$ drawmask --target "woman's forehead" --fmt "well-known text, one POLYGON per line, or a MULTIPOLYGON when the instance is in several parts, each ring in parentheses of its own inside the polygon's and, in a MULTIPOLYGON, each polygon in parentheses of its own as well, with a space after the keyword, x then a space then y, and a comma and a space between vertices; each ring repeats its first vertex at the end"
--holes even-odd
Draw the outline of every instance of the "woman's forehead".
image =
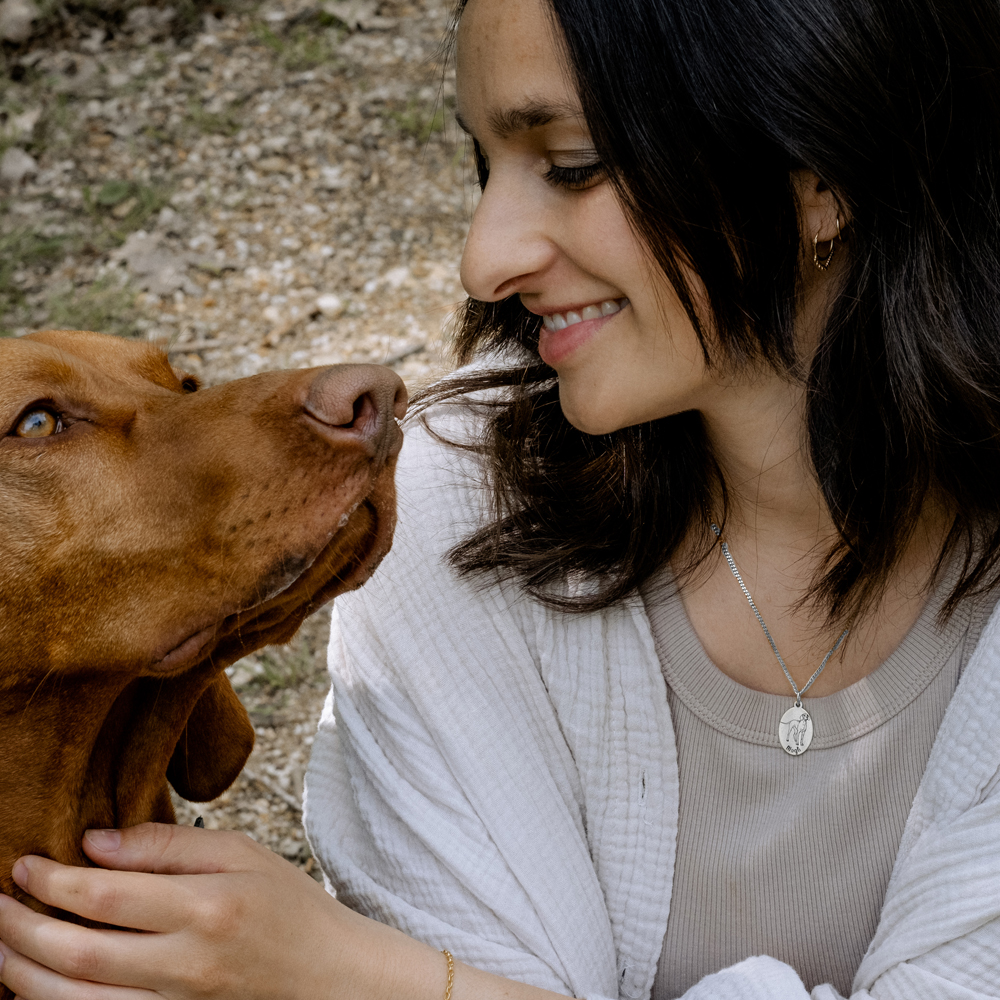
POLYGON ((463 127, 479 136, 489 131, 501 137, 556 122, 582 123, 582 113, 557 27, 547 5, 541 0, 470 0, 460 20, 457 42, 458 77, 458 118, 463 127))

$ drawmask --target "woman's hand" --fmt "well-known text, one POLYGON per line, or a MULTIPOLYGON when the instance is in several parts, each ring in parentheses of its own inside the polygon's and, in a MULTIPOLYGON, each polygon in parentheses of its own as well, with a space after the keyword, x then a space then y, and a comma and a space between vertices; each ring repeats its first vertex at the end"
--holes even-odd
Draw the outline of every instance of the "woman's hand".
POLYGON ((0 894, 0 980, 24 1000, 184 1000, 209 997, 227 1000, 328 998, 332 1000, 372 1000, 398 996, 421 1000, 444 996, 445 962, 435 950, 345 908, 307 875, 243 835, 158 824, 147 824, 121 831, 87 831, 84 850, 101 868, 68 867, 40 857, 24 857, 14 866, 14 878, 24 890, 42 902, 98 922, 147 932, 90 929, 42 915, 0 894))

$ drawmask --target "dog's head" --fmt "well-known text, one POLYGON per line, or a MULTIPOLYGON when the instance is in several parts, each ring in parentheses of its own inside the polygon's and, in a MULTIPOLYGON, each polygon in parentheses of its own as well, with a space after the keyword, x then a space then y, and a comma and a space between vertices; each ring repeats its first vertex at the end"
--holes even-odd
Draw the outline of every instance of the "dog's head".
POLYGON ((156 805, 124 801, 163 795, 162 791, 124 789, 160 763, 138 768, 107 757, 159 758, 181 794, 199 801, 214 797, 234 779, 252 746, 252 729, 221 668, 266 643, 287 641, 306 615, 339 592, 363 584, 390 545, 395 516, 393 469, 402 438, 396 422, 405 409, 405 391, 398 377, 384 367, 349 366, 265 374, 203 390, 151 345, 90 333, 57 331, 0 341, 0 726, 6 726, 4 761, 0 765, 0 797, 12 790, 31 759, 47 753, 87 773, 90 784, 108 781, 95 771, 116 767, 110 817, 98 800, 82 809, 80 821, 119 824, 151 817, 156 805), (57 745, 38 746, 41 729, 58 733, 58 713, 66 720, 57 745), (89 745, 87 760, 69 760, 73 740, 89 745))

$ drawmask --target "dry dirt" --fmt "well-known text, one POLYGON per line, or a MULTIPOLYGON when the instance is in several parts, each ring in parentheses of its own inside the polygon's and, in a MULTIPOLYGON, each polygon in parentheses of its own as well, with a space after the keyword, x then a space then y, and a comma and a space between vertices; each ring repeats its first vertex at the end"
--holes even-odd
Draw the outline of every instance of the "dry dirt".
MULTIPOLYGON (((258 6, 139 6, 96 0, 89 6, 58 8, 27 40, 3 43, 4 74, 0 99, 0 332, 11 336, 46 327, 101 329, 160 342, 177 365, 211 383, 270 369, 355 361, 390 363, 412 389, 447 369, 444 327, 462 297, 457 267, 471 210, 469 154, 452 121, 453 75, 441 50, 450 20, 449 3, 268 0, 258 6)), ((181 823, 203 816, 207 826, 241 830, 317 875, 301 827, 302 777, 326 689, 325 658, 328 612, 310 620, 293 643, 248 657, 229 672, 256 726, 257 746, 241 779, 216 802, 196 806, 177 802, 181 823)))

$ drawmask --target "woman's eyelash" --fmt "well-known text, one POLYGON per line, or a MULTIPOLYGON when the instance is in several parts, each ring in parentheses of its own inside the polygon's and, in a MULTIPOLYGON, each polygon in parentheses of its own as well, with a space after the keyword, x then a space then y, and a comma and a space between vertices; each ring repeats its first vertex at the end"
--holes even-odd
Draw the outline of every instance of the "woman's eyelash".
POLYGON ((552 163, 546 172, 544 180, 557 186, 573 190, 580 190, 591 186, 605 174, 605 167, 599 160, 593 163, 577 166, 559 166, 552 163))

